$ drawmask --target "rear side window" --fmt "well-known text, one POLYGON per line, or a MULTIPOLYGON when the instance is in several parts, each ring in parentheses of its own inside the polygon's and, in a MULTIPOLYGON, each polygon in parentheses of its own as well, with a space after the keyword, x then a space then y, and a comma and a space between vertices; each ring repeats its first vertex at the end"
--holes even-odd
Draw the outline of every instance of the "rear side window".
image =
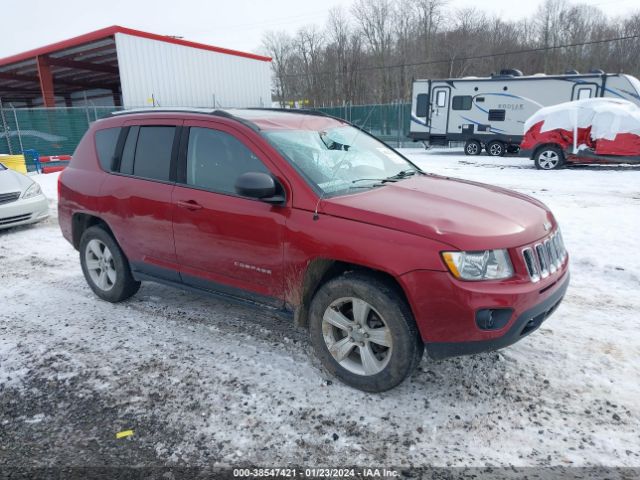
POLYGON ((491 121, 505 121, 505 117, 506 117, 504 109, 490 109, 488 115, 488 120, 491 121))
POLYGON ((428 113, 429 95, 427 94, 418 94, 416 104, 416 116, 421 117, 426 117, 428 113))
POLYGON ((270 173, 254 153, 239 140, 230 134, 218 130, 196 127, 190 127, 187 155, 186 176, 187 184, 193 186, 217 192, 235 194, 235 184, 238 177, 244 173, 251 172, 257 172, 270 173))
POLYGON ((472 107, 472 96, 454 96, 452 99, 452 110, 470 110, 472 107))
MULTIPOLYGON (((140 126, 137 135, 137 142, 135 142, 135 153, 133 156, 133 175, 140 177, 164 181, 170 181, 171 159, 176 127, 172 126, 140 126)), ((125 144, 123 155, 123 167, 131 168, 124 164, 126 160, 126 154, 130 154, 130 151, 133 146, 134 129, 132 128, 125 144)), ((121 173, 130 173, 122 168, 121 173)))
POLYGON ((121 128, 117 127, 118 128, 111 128, 97 131, 95 134, 95 141, 99 162, 103 170, 108 171, 112 170, 113 161, 121 128))

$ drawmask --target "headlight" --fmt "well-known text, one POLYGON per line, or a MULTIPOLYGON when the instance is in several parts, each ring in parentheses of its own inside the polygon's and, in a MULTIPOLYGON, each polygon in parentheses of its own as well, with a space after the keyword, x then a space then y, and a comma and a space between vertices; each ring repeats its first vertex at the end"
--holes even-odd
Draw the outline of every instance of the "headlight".
POLYGON ((442 255, 445 262, 451 272, 456 278, 464 280, 493 280, 510 278, 513 274, 513 268, 507 250, 502 249, 498 250, 494 250, 458 252, 443 252, 442 255))
POLYGON ((24 193, 22 198, 25 199, 31 198, 41 194, 42 192, 41 188, 39 184, 35 182, 33 182, 24 193))

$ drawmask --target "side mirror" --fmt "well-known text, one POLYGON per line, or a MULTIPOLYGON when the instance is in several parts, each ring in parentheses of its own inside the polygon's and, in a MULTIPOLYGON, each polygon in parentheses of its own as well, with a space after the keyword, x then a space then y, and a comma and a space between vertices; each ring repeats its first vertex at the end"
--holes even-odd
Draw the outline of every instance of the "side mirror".
POLYGON ((260 172, 248 172, 239 176, 236 181, 235 186, 236 193, 242 196, 257 199, 269 203, 283 203, 285 199, 283 195, 277 194, 278 188, 276 181, 271 175, 260 172))

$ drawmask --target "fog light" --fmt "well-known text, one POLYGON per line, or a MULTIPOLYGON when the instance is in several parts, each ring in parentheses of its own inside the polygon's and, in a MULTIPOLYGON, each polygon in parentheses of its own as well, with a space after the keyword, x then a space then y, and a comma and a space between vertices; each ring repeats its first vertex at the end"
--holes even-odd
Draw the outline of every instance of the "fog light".
POLYGON ((479 328, 483 330, 497 330, 503 328, 509 321, 513 312, 513 309, 483 309, 476 312, 476 323, 479 328))

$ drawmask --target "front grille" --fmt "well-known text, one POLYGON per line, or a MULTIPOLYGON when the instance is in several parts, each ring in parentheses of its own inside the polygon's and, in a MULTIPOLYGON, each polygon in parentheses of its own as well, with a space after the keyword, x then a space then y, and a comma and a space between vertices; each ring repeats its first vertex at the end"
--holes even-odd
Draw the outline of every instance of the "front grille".
POLYGON ((527 270, 531 279, 535 282, 540 279, 540 271, 537 264, 535 256, 531 248, 525 248, 523 251, 523 255, 527 270))
POLYGON ((547 249, 541 244, 537 244, 535 247, 536 252, 540 266, 541 276, 542 278, 546 278, 549 274, 550 262, 547 249))
POLYGON ((538 282, 541 278, 545 278, 559 270, 568 255, 559 229, 549 237, 540 243, 538 243, 533 247, 527 247, 522 250, 523 258, 530 278, 532 282, 538 282))
POLYGON ((31 215, 32 214, 26 214, 24 215, 13 216, 11 217, 0 218, 0 226, 23 221, 30 219, 31 215))
POLYGON ((0 193, 0 205, 12 202, 18 200, 20 196, 20 192, 12 192, 10 193, 0 193))

